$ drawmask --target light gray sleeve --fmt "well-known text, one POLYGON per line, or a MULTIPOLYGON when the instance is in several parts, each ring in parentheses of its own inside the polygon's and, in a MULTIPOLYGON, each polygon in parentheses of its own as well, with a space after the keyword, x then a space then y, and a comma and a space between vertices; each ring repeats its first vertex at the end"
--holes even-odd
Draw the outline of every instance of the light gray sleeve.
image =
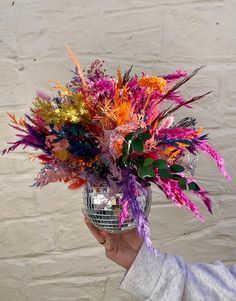
POLYGON ((182 257, 169 255, 158 251, 157 257, 149 251, 144 243, 143 244, 134 262, 121 281, 120 288, 128 292, 140 300, 145 300, 188 301, 194 300, 199 301, 207 300, 208 301, 225 301, 236 300, 236 265, 226 267, 224 264, 219 261, 211 264, 186 264, 182 257))

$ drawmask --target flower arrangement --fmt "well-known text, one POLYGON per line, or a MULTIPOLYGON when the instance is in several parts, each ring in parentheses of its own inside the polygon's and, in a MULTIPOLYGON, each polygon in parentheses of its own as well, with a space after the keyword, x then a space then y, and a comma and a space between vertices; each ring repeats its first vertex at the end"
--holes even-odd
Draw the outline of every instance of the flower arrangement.
POLYGON ((99 185, 106 183, 114 193, 120 188, 124 194, 120 201, 122 210, 118 213, 120 224, 124 223, 128 216, 128 208, 131 209, 136 220, 139 233, 144 237, 147 245, 151 246, 148 221, 137 200, 138 195, 147 195, 150 183, 155 183, 174 204, 181 207, 186 205, 199 220, 204 220, 196 205, 190 200, 185 191, 189 190, 200 198, 212 214, 211 201, 207 191, 197 184, 192 173, 188 177, 189 166, 183 163, 186 155, 196 156, 200 152, 207 154, 216 162, 221 173, 228 179, 230 178, 225 169, 223 159, 208 142, 207 134, 202 134, 203 128, 196 128, 196 120, 192 117, 187 117, 174 124, 174 113, 182 107, 191 108, 191 104, 209 94, 209 92, 185 101, 177 90, 195 75, 202 67, 195 70, 189 75, 184 71, 178 70, 174 73, 162 76, 149 76, 145 74, 131 76, 132 67, 122 75, 121 71, 117 69, 117 77, 107 75, 103 67, 103 62, 96 60, 86 72, 81 69, 79 62, 71 50, 67 47, 69 55, 75 65, 74 75, 71 81, 64 86, 58 81, 53 81, 58 95, 51 97, 39 90, 28 114, 18 120, 14 114, 8 113, 11 121, 11 126, 18 131, 18 141, 10 142, 11 146, 3 151, 3 154, 13 151, 19 146, 30 147, 40 152, 28 155, 32 159, 38 159, 42 166, 32 186, 42 187, 50 183, 59 182, 67 183, 69 189, 76 189, 86 184, 99 185))

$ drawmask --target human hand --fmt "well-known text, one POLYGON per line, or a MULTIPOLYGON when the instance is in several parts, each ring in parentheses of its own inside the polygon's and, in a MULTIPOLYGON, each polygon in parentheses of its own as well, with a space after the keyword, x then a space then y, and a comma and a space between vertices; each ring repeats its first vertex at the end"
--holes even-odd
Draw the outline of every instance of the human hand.
POLYGON ((105 249, 105 253, 107 257, 119 265, 128 270, 131 266, 137 255, 143 243, 143 238, 139 237, 139 235, 136 229, 131 230, 123 233, 115 234, 117 233, 111 234, 106 231, 102 231, 97 228, 94 225, 85 214, 84 221, 85 223, 92 234, 99 243, 103 245, 105 249))

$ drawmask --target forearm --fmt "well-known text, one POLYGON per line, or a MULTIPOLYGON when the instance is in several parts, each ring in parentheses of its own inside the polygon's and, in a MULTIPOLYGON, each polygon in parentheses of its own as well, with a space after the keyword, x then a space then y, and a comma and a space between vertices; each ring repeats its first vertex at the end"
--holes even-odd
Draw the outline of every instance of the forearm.
POLYGON ((211 264, 199 264, 187 265, 181 257, 173 256, 159 252, 157 257, 149 252, 144 244, 143 245, 133 264, 125 276, 120 287, 122 289, 143 300, 166 300, 170 301, 195 300, 212 300, 216 301, 229 300, 236 300, 236 265, 227 268, 222 263, 218 262, 211 264))

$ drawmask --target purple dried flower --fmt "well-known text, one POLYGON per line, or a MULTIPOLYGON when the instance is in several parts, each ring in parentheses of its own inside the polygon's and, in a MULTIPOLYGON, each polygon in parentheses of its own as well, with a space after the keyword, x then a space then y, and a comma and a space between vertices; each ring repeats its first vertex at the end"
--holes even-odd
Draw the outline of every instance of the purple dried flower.
POLYGON ((149 193, 148 190, 147 186, 145 182, 142 183, 138 182, 136 176, 131 173, 125 173, 122 183, 123 197, 122 203, 123 202, 127 201, 132 211, 134 217, 137 223, 137 230, 141 237, 143 237, 145 242, 149 249, 153 251, 155 249, 153 249, 150 237, 150 232, 149 223, 147 217, 141 207, 138 200, 139 197, 145 197, 147 198, 149 193))
POLYGON ((44 100, 49 100, 52 98, 44 92, 39 90, 37 91, 36 92, 37 96, 43 99, 44 100))
POLYGON ((174 73, 162 76, 160 77, 162 77, 166 80, 168 81, 166 82, 171 82, 181 78, 184 77, 186 77, 188 75, 186 71, 178 70, 174 73))
POLYGON ((202 221, 204 220, 200 213, 198 208, 197 207, 187 196, 180 187, 177 181, 169 179, 161 180, 161 178, 157 174, 156 177, 154 181, 165 194, 167 198, 168 198, 174 202, 178 207, 187 206, 194 214, 198 219, 202 221))

